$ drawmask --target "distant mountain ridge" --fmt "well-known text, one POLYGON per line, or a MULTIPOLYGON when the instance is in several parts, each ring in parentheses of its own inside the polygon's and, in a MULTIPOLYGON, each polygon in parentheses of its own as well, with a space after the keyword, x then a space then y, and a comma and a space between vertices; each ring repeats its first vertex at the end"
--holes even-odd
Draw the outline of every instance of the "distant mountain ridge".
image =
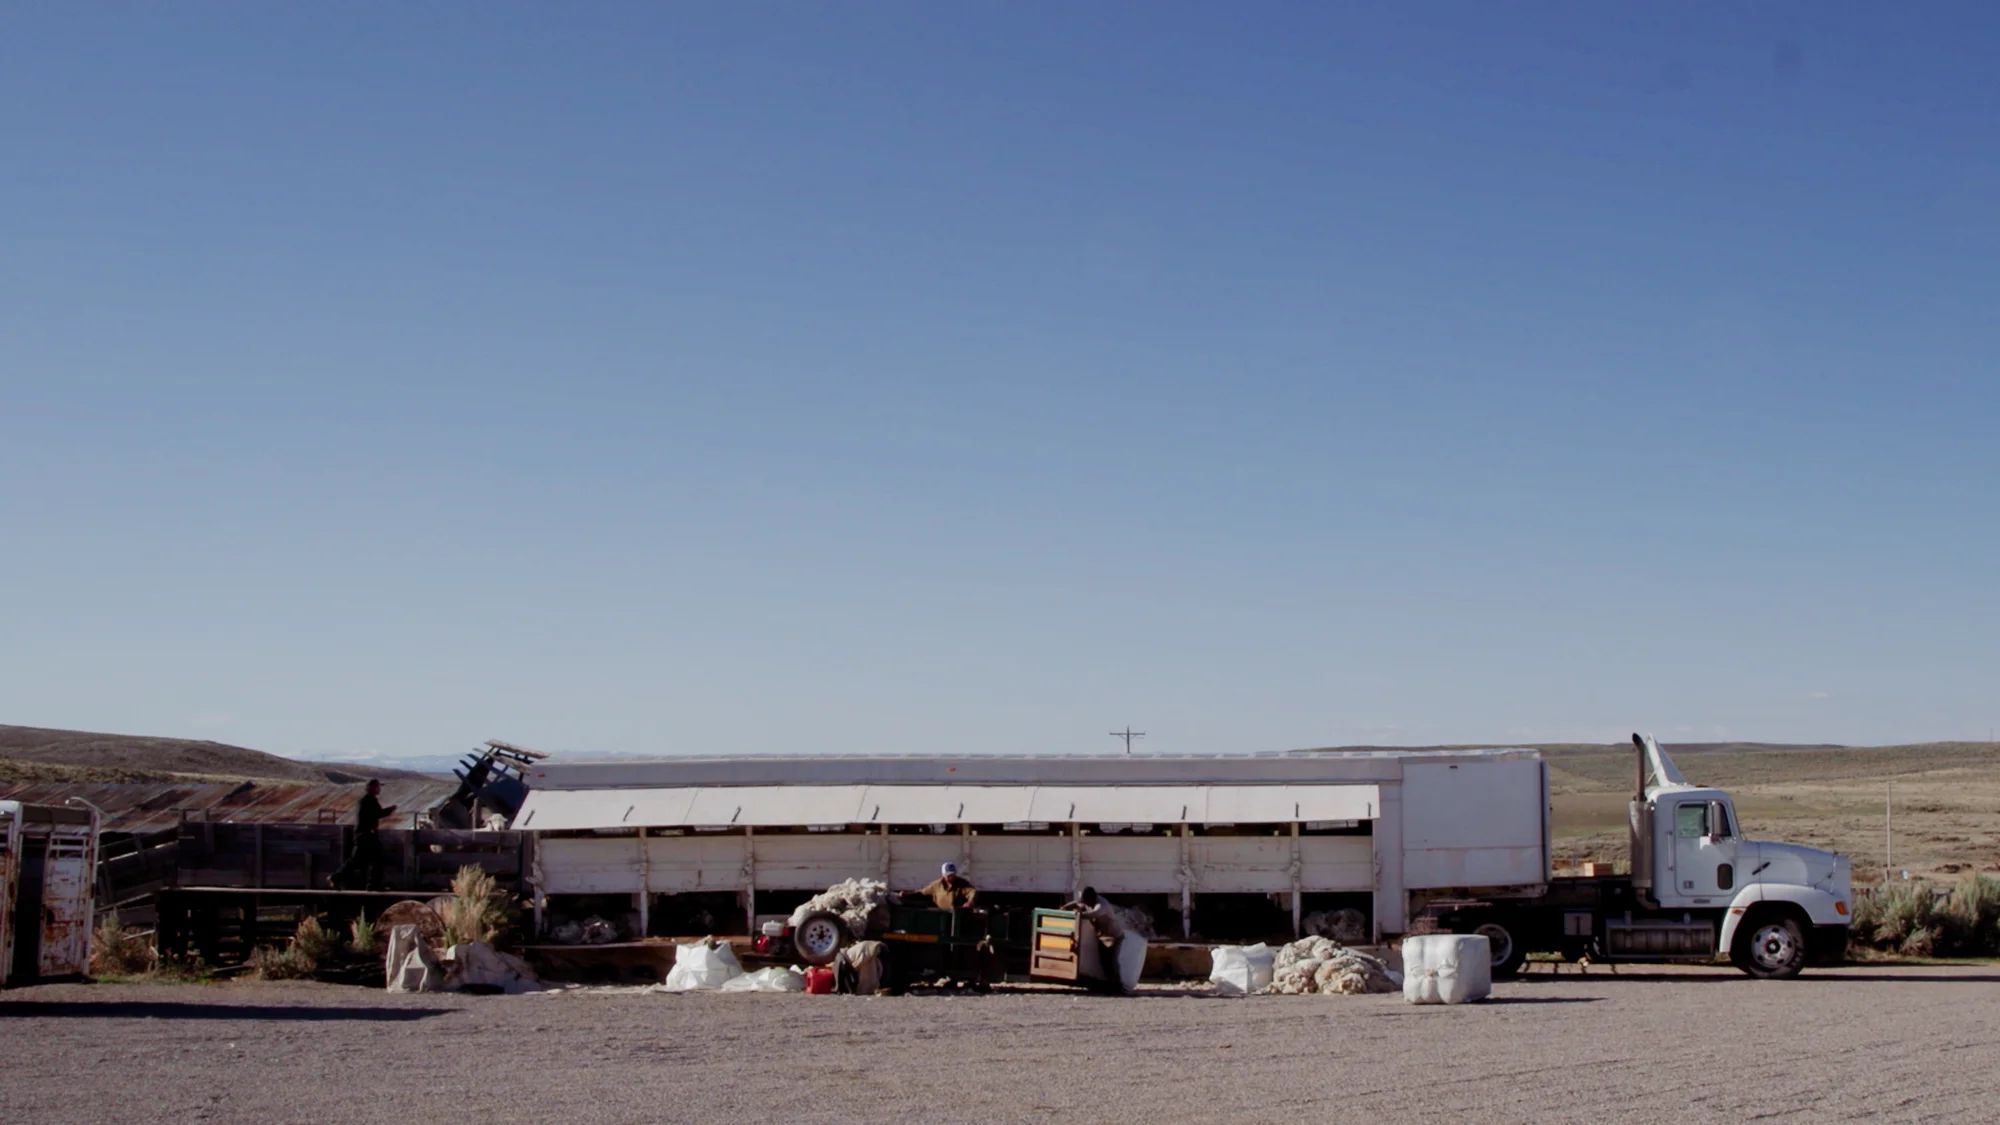
POLYGON ((371 778, 434 779, 436 775, 410 770, 362 765, 299 761, 257 750, 211 741, 0 725, 0 780, 98 783, 230 779, 280 781, 309 784, 358 784, 371 778))

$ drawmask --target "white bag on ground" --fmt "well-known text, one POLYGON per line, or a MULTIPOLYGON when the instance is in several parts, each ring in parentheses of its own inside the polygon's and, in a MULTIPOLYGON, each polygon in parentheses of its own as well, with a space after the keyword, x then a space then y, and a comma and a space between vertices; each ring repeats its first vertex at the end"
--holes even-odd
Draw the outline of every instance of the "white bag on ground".
POLYGON ((1211 949, 1212 965, 1210 979, 1218 994, 1232 996, 1258 992, 1269 986, 1272 980, 1275 950, 1262 942, 1249 946, 1216 946, 1211 949))
POLYGON ((665 990, 672 992, 721 989, 728 980, 744 972, 728 944, 710 944, 704 940, 677 945, 675 962, 664 981, 665 990))
POLYGON ((415 924, 394 925, 391 930, 385 958, 385 990, 389 992, 439 992, 445 987, 444 972, 415 924))
POLYGON ((789 992, 804 992, 807 982, 802 974, 792 969, 777 967, 769 967, 730 978, 721 987, 722 991, 789 992))
POLYGON ((1487 998, 1491 992, 1491 947, 1484 935, 1431 934, 1408 937, 1403 941, 1404 981, 1403 991, 1406 1001, 1416 1004, 1458 1004, 1487 998))

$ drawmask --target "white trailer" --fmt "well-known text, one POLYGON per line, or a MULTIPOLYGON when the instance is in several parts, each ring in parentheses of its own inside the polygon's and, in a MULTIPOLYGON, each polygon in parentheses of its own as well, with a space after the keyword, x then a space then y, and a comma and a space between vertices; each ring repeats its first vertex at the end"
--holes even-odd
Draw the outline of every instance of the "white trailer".
POLYGON ((898 889, 920 887, 953 861, 987 894, 1072 897, 1087 884, 1112 898, 1142 896, 1179 914, 1179 930, 1189 936, 1205 902, 1260 895, 1288 916, 1292 931, 1314 907, 1355 909, 1372 937, 1401 933, 1428 900, 1481 893, 1531 894, 1550 878, 1546 763, 1531 749, 1174 757, 850 757, 687 759, 539 765, 529 774, 530 793, 512 825, 536 838, 531 876, 540 906, 553 895, 631 895, 642 933, 665 895, 728 893, 747 928, 760 910, 852 877, 877 878, 898 889))
POLYGON ((1632 874, 1552 879, 1548 767, 1535 750, 1317 752, 1198 757, 788 757, 537 764, 514 828, 531 833, 537 926, 551 897, 631 896, 635 931, 649 934, 655 905, 693 895, 727 902, 748 931, 757 927, 760 902, 783 909, 840 880, 873 877, 901 890, 924 885, 951 861, 986 893, 1031 903, 1093 887, 1114 899, 1143 898, 1178 913, 1183 937, 1241 916, 1270 929, 1274 907, 1296 935, 1307 910, 1353 909, 1376 940, 1427 927, 1487 934, 1498 973, 1512 973, 1530 951, 1638 962, 1729 958, 1751 976, 1793 977, 1812 956, 1845 950, 1850 898, 1848 859, 1819 849, 1742 839, 1728 794, 1690 785, 1652 739, 1634 735, 1637 781, 1632 806, 1632 874))

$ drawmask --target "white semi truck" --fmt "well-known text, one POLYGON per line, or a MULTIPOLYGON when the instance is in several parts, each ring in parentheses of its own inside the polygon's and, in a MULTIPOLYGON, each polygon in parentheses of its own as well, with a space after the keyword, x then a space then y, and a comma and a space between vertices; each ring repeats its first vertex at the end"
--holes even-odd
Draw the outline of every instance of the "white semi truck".
POLYGON ((1431 928, 1486 933, 1503 976, 1534 951, 1613 961, 1707 960, 1725 954, 1754 977, 1794 976, 1816 954, 1844 950, 1850 898, 1848 860, 1807 847, 1742 840, 1728 794, 1689 785, 1654 741, 1634 735, 1641 781, 1632 806, 1633 875, 1554 878, 1547 762, 1536 749, 1404 750, 1193 756, 795 756, 532 763, 514 828, 530 833, 536 928, 554 933, 558 920, 617 916, 623 937, 756 931, 820 891, 849 878, 877 879, 900 891, 926 885, 948 861, 973 880, 986 902, 1023 908, 1057 906, 1088 886, 1122 904, 1143 906, 1163 939, 1257 940, 1327 925, 1343 940, 1380 940, 1431 928))
POLYGON ((1813 959, 1839 958, 1847 946, 1851 898, 1849 858, 1820 849, 1744 838, 1729 794, 1690 784, 1652 737, 1633 734, 1638 778, 1629 809, 1631 875, 1551 878, 1544 886, 1481 896, 1466 901, 1432 900, 1425 911, 1446 929, 1487 934, 1493 946, 1495 972, 1512 974, 1530 952, 1545 952, 1610 961, 1705 961, 1724 955, 1751 977, 1791 978, 1813 959))

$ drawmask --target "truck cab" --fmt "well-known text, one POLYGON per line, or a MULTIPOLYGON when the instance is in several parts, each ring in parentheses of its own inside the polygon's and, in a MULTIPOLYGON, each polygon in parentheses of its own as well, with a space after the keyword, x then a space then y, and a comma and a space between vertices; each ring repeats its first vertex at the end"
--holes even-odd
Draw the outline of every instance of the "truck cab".
POLYGON ((1748 974, 1760 977, 1792 977, 1815 955, 1839 953, 1846 945, 1852 875, 1847 857, 1807 846, 1743 839, 1730 795, 1723 791, 1691 785, 1652 737, 1634 734, 1634 745, 1641 756, 1643 788, 1633 803, 1633 880, 1641 901, 1658 911, 1685 910, 1687 922, 1715 921, 1713 953, 1727 956, 1748 974))
POLYGON ((1631 875, 1552 878, 1539 896, 1508 902, 1496 900, 1463 904, 1440 920, 1450 929, 1486 934, 1493 945, 1495 974, 1513 973, 1531 950, 1602 961, 1707 961, 1723 955, 1753 978, 1790 978, 1812 960, 1841 955, 1847 944, 1851 897, 1850 862, 1846 857, 1815 848, 1744 838, 1729 793, 1691 784, 1651 736, 1632 735, 1638 758, 1637 783, 1629 806, 1631 875))

